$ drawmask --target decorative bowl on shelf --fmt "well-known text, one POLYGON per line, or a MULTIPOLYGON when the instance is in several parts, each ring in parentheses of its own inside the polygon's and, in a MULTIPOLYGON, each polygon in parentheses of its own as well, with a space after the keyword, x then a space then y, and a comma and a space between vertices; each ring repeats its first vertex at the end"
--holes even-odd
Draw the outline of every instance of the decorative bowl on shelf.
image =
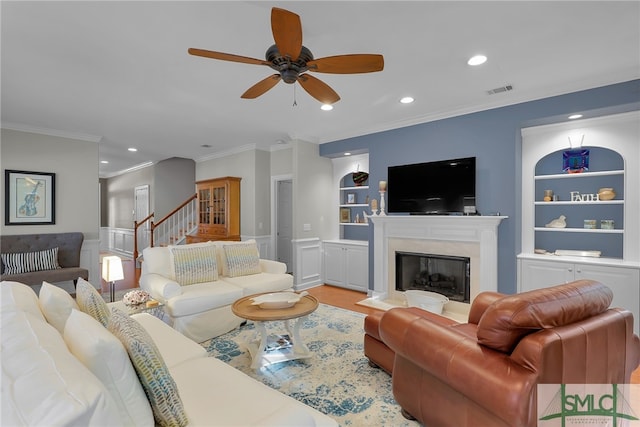
POLYGON ((300 293, 290 292, 279 292, 260 295, 250 299, 254 302, 250 305, 256 305, 263 309, 280 309, 289 308, 295 305, 303 297, 308 294, 306 291, 300 293))
POLYGON ((599 200, 607 201, 615 198, 616 194, 613 188, 600 188, 598 191, 599 200))
POLYGON ((365 172, 358 171, 352 173, 352 178, 356 186, 362 186, 367 180, 369 176, 369 173, 365 172))

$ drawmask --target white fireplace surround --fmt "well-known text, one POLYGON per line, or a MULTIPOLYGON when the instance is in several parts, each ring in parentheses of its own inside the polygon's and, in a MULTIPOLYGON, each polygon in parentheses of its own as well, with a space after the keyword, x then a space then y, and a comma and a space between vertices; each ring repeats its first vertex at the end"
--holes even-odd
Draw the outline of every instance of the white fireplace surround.
MULTIPOLYGON (((482 291, 497 291, 498 263, 498 228, 501 222, 507 216, 417 216, 372 216, 368 218, 374 224, 374 237, 373 241, 374 251, 374 289, 368 293, 370 297, 364 305, 393 306, 403 305, 405 301, 403 293, 395 290, 395 251, 403 251, 441 255, 465 256, 471 258, 470 297, 471 302, 482 291)), ((470 305, 465 303, 451 302, 446 305, 445 314, 460 320, 466 320, 470 305)))

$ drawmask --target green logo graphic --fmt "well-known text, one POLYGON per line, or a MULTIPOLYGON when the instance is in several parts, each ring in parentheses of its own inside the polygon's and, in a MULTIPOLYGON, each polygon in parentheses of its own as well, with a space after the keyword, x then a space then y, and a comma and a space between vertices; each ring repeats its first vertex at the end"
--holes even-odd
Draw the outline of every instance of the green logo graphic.
POLYGON ((561 384, 551 401, 542 414, 538 413, 540 421, 560 419, 562 427, 566 425, 568 419, 573 423, 578 422, 582 424, 599 424, 617 426, 624 420, 639 420, 617 384, 605 385, 577 385, 583 393, 570 392, 565 384, 561 384))

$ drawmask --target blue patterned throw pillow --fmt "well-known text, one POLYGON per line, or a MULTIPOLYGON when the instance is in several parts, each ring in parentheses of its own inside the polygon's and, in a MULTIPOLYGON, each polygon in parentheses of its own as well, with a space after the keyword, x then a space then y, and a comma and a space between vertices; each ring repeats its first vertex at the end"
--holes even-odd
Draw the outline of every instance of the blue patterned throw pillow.
POLYGON ((199 283, 211 282, 218 280, 218 274, 216 258, 216 247, 211 243, 206 244, 198 244, 175 246, 170 247, 173 263, 175 280, 181 285, 189 285, 199 283))
POLYGON ((226 265, 227 275, 230 277, 234 277, 260 273, 261 272, 258 249, 256 243, 236 244, 223 245, 226 259, 226 265))
POLYGON ((80 310, 90 315, 106 327, 111 313, 105 301, 92 284, 81 278, 79 278, 77 282, 76 291, 76 301, 80 310))
POLYGON ((162 427, 186 426, 189 422, 175 382, 170 373, 157 347, 148 333, 139 323, 120 310, 114 309, 108 324, 108 330, 121 340, 127 352, 150 403, 156 423, 162 427))

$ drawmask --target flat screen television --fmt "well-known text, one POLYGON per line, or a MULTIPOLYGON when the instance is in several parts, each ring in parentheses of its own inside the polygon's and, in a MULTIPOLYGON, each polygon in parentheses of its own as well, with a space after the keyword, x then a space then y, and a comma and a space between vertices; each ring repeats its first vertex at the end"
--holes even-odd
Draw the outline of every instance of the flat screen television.
POLYGON ((463 158, 388 167, 387 195, 388 199, 388 213, 403 213, 429 215, 449 215, 476 214, 475 206, 476 188, 476 157, 463 158))

